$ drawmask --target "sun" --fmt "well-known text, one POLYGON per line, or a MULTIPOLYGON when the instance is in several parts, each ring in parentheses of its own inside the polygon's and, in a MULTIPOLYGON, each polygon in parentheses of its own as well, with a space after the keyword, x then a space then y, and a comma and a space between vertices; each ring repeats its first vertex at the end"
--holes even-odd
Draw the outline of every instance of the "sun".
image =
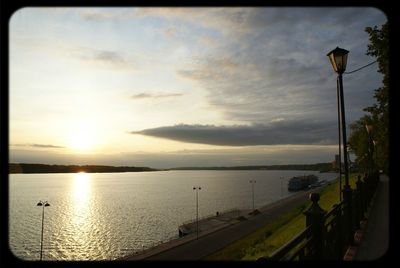
POLYGON ((94 136, 90 130, 86 128, 78 128, 71 132, 69 136, 70 142, 69 140, 70 145, 70 149, 71 148, 77 151, 88 151, 92 149, 94 144, 94 136))

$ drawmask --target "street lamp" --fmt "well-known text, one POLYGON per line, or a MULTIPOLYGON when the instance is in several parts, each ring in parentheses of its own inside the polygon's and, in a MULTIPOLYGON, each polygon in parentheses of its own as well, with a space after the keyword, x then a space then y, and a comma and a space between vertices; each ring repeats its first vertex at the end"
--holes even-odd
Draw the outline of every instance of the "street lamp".
POLYGON ((202 189, 200 188, 202 187, 196 186, 192 188, 194 189, 192 190, 196 190, 196 215, 197 213, 196 220, 196 226, 197 238, 198 240, 199 232, 199 227, 198 222, 199 224, 198 217, 198 191, 202 189))
POLYGON ((349 187, 348 165, 347 142, 346 131, 345 112, 343 90, 343 86, 342 75, 346 69, 348 55, 349 51, 338 47, 327 54, 334 70, 338 75, 337 80, 339 104, 340 108, 340 115, 341 127, 343 143, 343 148, 345 180, 345 188, 349 187))
POLYGON ((364 155, 362 157, 364 165, 364 172, 367 176, 369 171, 368 169, 369 161, 369 157, 368 153, 364 153, 364 155))
MULTIPOLYGON (((339 196, 340 203, 342 200, 342 168, 341 161, 342 163, 341 152, 341 128, 340 124, 341 120, 340 113, 340 96, 339 87, 337 84, 337 102, 338 120, 338 147, 339 151, 338 155, 339 167, 339 192, 340 198, 339 196)), ((338 81, 337 82, 338 84, 338 81)))
POLYGON ((43 243, 43 238, 44 222, 44 208, 50 206, 50 205, 46 200, 45 202, 39 201, 39 204, 38 202, 37 206, 41 206, 43 207, 42 212, 42 221, 41 238, 41 243, 40 258, 40 262, 42 259, 43 243))
POLYGON ((347 149, 348 160, 349 164, 349 172, 351 172, 352 167, 352 163, 350 155, 350 152, 351 150, 349 146, 347 149))
MULTIPOLYGON (((337 91, 339 100, 338 104, 340 107, 340 122, 339 126, 341 130, 341 134, 343 143, 343 152, 342 154, 344 158, 345 185, 343 191, 343 198, 347 208, 347 214, 348 226, 352 226, 351 223, 351 189, 349 183, 349 174, 348 163, 347 144, 346 127, 345 114, 345 110, 343 89, 343 85, 342 74, 346 71, 347 59, 349 51, 338 47, 334 49, 327 54, 334 70, 337 74, 337 91)), ((348 239, 352 244, 351 232, 350 231, 348 239)))
POLYGON ((376 170, 379 170, 378 155, 378 146, 377 148, 378 141, 374 140, 372 140, 374 148, 375 156, 375 165, 374 165, 376 170))
POLYGON ((367 134, 368 132, 369 142, 368 150, 369 156, 369 163, 370 167, 369 169, 371 174, 373 173, 374 169, 373 155, 374 149, 375 144, 372 138, 373 126, 374 125, 370 125, 366 124, 365 126, 366 128, 367 134))
POLYGON ((256 180, 250 180, 249 182, 251 183, 252 187, 252 197, 253 211, 255 210, 254 207, 254 183, 256 183, 256 180))

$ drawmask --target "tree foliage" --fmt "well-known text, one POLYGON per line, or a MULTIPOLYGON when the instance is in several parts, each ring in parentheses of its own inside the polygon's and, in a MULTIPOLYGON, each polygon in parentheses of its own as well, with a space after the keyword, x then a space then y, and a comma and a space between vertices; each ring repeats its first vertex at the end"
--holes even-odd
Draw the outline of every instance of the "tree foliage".
POLYGON ((349 140, 350 149, 354 152, 357 157, 356 162, 364 166, 369 165, 365 157, 374 157, 375 168, 382 169, 388 173, 389 153, 389 67, 389 25, 387 21, 380 29, 376 26, 372 27, 368 27, 364 30, 369 34, 369 39, 370 43, 366 54, 376 58, 379 66, 377 71, 383 74, 382 87, 375 90, 374 95, 375 103, 370 107, 364 109, 367 114, 362 117, 357 121, 350 125, 352 131, 349 140), (373 125, 373 131, 369 137, 365 125, 373 125), (371 146, 373 150, 368 147, 371 145, 370 138, 375 142, 375 146, 371 146))

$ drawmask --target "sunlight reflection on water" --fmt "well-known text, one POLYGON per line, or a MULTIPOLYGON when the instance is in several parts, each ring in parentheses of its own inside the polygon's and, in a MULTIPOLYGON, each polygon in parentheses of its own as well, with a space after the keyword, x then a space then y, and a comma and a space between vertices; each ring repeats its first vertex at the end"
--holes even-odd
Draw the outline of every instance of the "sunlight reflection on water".
MULTIPOLYGON (((149 247, 155 244, 178 236, 178 226, 184 222, 195 218, 195 195, 192 189, 193 185, 202 185, 202 190, 199 194, 199 217, 234 208, 250 208, 252 204, 250 179, 256 179, 255 196, 255 206, 261 206, 291 194, 286 189, 287 180, 292 176, 305 173, 301 171, 276 171, 255 170, 251 171, 172 171, 125 173, 114 173, 40 174, 10 174, 9 206, 10 210, 9 225, 10 249, 16 256, 26 260, 38 260, 40 251, 41 209, 37 209, 36 205, 39 200, 46 200, 52 205, 45 209, 43 248, 43 260, 112 260, 149 247), (285 177, 285 189, 281 193, 281 184, 280 175, 285 177)), ((333 173, 306 172, 316 174, 322 179, 333 180, 337 175, 333 173)))

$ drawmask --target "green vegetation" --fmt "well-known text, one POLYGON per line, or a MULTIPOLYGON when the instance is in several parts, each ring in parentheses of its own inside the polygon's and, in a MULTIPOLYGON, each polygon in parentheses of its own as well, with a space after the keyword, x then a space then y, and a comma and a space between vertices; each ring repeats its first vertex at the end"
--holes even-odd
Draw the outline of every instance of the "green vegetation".
MULTIPOLYGON (((256 260, 263 256, 267 256, 286 243, 305 228, 305 217, 302 213, 308 208, 311 203, 312 202, 308 201, 298 207, 293 209, 273 222, 266 225, 255 232, 231 244, 219 251, 206 257, 206 260, 256 260)), ((333 205, 339 203, 339 181, 337 180, 333 183, 325 187, 320 193, 320 199, 319 203, 322 208, 328 212, 332 209, 333 205)), ((355 187, 356 178, 358 174, 351 174, 349 181, 351 188, 354 189, 355 187)), ((344 177, 342 182, 344 185, 344 177)))
POLYGON ((379 30, 376 25, 374 28, 368 27, 364 30, 370 35, 370 43, 368 46, 367 55, 375 57, 379 65, 378 71, 383 75, 382 86, 375 90, 374 97, 376 101, 373 106, 365 108, 364 111, 368 113, 352 124, 350 125, 351 133, 349 140, 349 147, 356 156, 356 163, 364 168, 371 165, 372 158, 377 169, 381 169, 387 174, 389 170, 389 107, 389 26, 387 21, 379 30), (370 138, 365 126, 370 124, 373 128, 370 134, 370 138))
POLYGON ((55 165, 35 164, 31 164, 19 163, 21 164, 9 163, 9 174, 16 173, 71 173, 86 172, 90 173, 101 172, 130 172, 153 171, 157 170, 147 167, 128 167, 124 166, 120 167, 111 166, 93 165, 85 165, 81 166, 75 165, 55 165))
MULTIPOLYGON (((208 260, 241 260, 248 259, 250 255, 250 257, 257 259, 256 255, 258 256, 261 248, 270 237, 275 234, 275 232, 283 226, 285 226, 291 222, 296 215, 300 215, 303 210, 306 206, 301 206, 294 209, 282 216, 274 222, 270 223, 244 238, 237 241, 231 244, 220 251, 215 253, 211 255, 206 258, 208 260)), ((272 246, 265 245, 266 250, 272 246)))

